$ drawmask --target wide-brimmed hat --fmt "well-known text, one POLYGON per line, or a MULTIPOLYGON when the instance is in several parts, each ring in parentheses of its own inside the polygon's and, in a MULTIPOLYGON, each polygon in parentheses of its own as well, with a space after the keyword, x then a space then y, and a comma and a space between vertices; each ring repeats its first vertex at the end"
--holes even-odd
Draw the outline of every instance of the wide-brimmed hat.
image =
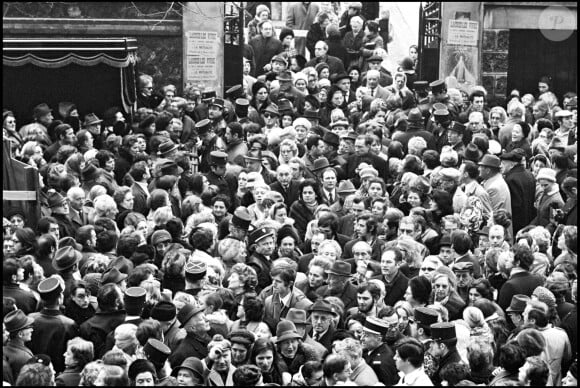
POLYGON ((277 80, 280 81, 292 82, 293 81, 292 74, 290 71, 281 71, 276 77, 277 80))
POLYGON ((358 134, 357 133, 353 131, 349 131, 348 133, 340 137, 342 139, 346 139, 356 141, 358 134))
POLYGON ((526 295, 522 294, 515 294, 517 295, 513 295, 511 300, 510 305, 506 310, 506 312, 516 312, 521 313, 525 310, 527 302, 528 301, 530 300, 530 297, 526 295))
POLYGON ((103 278, 102 276, 101 284, 104 285, 110 283, 117 284, 124 280, 128 277, 128 275, 121 272, 115 267, 112 267, 103 273, 103 278))
POLYGON ((278 110, 280 115, 286 115, 284 114, 294 115, 293 105, 292 105, 291 101, 285 98, 280 98, 278 101, 278 110))
POLYGON ((82 251, 83 247, 82 245, 77 243, 72 237, 69 236, 61 238, 56 246, 61 247, 70 246, 79 251, 82 251))
POLYGON ((319 111, 311 110, 305 110, 303 117, 307 119, 314 119, 319 120, 320 116, 319 115, 319 111))
POLYGON ((63 271, 68 269, 72 267, 79 262, 82 257, 82 253, 69 246, 59 248, 56 252, 52 262, 52 266, 58 271, 63 271))
POLYGON ((573 114, 571 111, 567 110, 561 110, 555 113, 555 115, 556 118, 570 117, 574 115, 573 114))
POLYGON ((479 165, 481 166, 494 168, 499 170, 501 167, 501 162, 500 158, 494 155, 492 155, 486 154, 478 164, 479 165))
POLYGON ((33 112, 33 116, 36 120, 37 119, 53 111, 52 110, 46 103, 42 103, 34 107, 33 112))
POLYGON ((155 166, 154 171, 154 176, 158 177, 166 175, 173 175, 178 176, 182 174, 184 170, 174 161, 169 159, 158 159, 155 166))
POLYGON ((307 314, 305 310, 296 308, 290 308, 287 314, 285 319, 288 320, 292 322, 296 325, 297 324, 305 325, 309 323, 307 319, 307 314))
POLYGON ((312 171, 314 172, 322 170, 326 168, 330 167, 330 165, 327 158, 323 157, 320 157, 313 162, 313 166, 311 170, 312 171))
POLYGON ((93 113, 88 113, 90 114, 85 115, 85 119, 83 123, 84 127, 88 126, 101 123, 104 121, 100 119, 99 119, 97 115, 93 113))
POLYGON ((52 208, 61 206, 66 202, 66 198, 59 193, 55 190, 54 189, 50 189, 47 196, 48 208, 52 208))
POLYGON ((335 275, 348 277, 352 276, 352 272, 351 274, 352 269, 351 264, 345 261, 335 261, 330 269, 324 271, 326 272, 326 273, 335 275))
POLYGON ((195 306, 191 304, 188 303, 183 306, 177 315, 177 318, 180 323, 180 328, 183 328, 186 323, 194 316, 199 313, 203 312, 205 310, 203 307, 199 306, 195 306))
POLYGON ((344 180, 339 183, 337 190, 337 194, 351 194, 356 192, 356 188, 355 188, 353 183, 349 180, 344 180))
POLYGON ((203 380, 204 378, 204 366, 202 362, 199 358, 195 357, 188 357, 178 366, 173 369, 170 376, 177 377, 179 370, 183 369, 187 369, 193 373, 198 379, 203 380))
POLYGON ((287 320, 282 320, 277 324, 276 331, 276 342, 277 344, 286 340, 293 339, 301 339, 302 337, 297 331, 295 324, 291 321, 287 320))
POLYGON ((337 147, 339 146, 340 142, 339 136, 335 133, 330 131, 326 131, 323 137, 323 142, 334 146, 337 147))
POLYGON ((34 322, 34 319, 27 316, 21 309, 17 309, 7 314, 4 318, 4 323, 7 331, 11 333, 24 329, 31 326, 34 322))
POLYGON ((160 156, 164 156, 169 153, 177 149, 179 147, 170 139, 160 144, 158 150, 158 155, 160 156))
POLYGON ((312 304, 308 310, 309 312, 313 312, 315 311, 327 313, 331 314, 335 314, 335 311, 331 303, 325 300, 318 300, 312 304))

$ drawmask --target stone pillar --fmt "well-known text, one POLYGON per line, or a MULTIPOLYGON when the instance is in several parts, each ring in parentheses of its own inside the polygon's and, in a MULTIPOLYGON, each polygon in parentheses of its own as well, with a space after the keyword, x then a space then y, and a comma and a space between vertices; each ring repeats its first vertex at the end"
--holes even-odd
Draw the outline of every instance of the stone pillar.
POLYGON ((224 79, 224 2, 186 2, 183 11, 183 80, 186 87, 188 84, 199 85, 204 89, 215 90, 218 96, 223 95, 224 79))

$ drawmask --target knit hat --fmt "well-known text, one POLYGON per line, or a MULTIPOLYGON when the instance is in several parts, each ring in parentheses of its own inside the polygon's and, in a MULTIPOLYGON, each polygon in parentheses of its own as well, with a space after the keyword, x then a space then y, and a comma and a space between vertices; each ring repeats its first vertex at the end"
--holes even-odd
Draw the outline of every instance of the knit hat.
POLYGON ((152 308, 151 313, 151 318, 161 321, 165 322, 173 320, 176 316, 177 312, 176 307, 172 302, 164 301, 160 301, 152 308))
POLYGON ((539 181, 543 179, 551 182, 554 183, 557 181, 556 178, 556 171, 550 168, 541 168, 538 173, 537 178, 536 176, 536 181, 539 181))
POLYGON ((290 36, 294 37, 295 35, 293 30, 289 28, 285 27, 283 27, 280 32, 279 39, 281 41, 282 41, 286 38, 284 37, 290 36))
POLYGON ((158 230, 153 233, 151 239, 151 245, 155 246, 159 243, 164 242, 171 242, 172 240, 171 234, 166 230, 161 229, 163 230, 158 230))
POLYGON ((532 296, 533 296, 537 297, 539 301, 543 302, 550 308, 555 307, 556 305, 556 299, 553 293, 548 289, 542 286, 539 286, 534 289, 532 296))
POLYGON ((130 380, 135 380, 138 375, 142 373, 149 372, 153 375, 157 375, 156 374, 155 366, 149 361, 144 359, 137 359, 132 362, 128 369, 128 376, 130 380))
POLYGON ((270 10, 267 5, 263 4, 259 4, 256 8, 256 15, 260 15, 262 12, 266 11, 266 12, 270 13, 270 10))
POLYGON ((137 342, 136 334, 137 330, 137 326, 133 324, 122 324, 117 326, 114 332, 115 345, 122 350, 131 345, 137 342))
POLYGON ((293 127, 295 128, 299 126, 301 126, 305 127, 308 132, 311 129, 312 125, 308 119, 301 117, 296 119, 295 119, 293 123, 293 127))

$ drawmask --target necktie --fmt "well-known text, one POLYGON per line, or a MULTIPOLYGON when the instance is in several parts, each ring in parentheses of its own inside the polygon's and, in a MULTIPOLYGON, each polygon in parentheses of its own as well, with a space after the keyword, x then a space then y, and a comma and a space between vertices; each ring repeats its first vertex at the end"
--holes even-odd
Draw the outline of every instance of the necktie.
POLYGON ((319 337, 318 333, 316 332, 315 331, 313 337, 314 341, 318 341, 319 337))
POLYGON ((374 89, 371 89, 371 96, 374 96, 374 89))
POLYGON ((329 202, 332 203, 334 202, 333 197, 333 195, 331 191, 329 194, 329 202))

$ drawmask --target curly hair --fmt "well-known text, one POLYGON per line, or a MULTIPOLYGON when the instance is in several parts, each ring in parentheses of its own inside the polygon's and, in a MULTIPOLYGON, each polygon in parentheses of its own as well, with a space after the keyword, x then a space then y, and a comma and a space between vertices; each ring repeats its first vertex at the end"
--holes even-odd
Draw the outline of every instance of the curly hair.
POLYGON ((231 269, 231 273, 237 273, 240 281, 243 285, 244 291, 248 292, 250 291, 254 291, 258 283, 258 278, 255 269, 243 263, 236 263, 231 269))
POLYGON ((259 298, 249 297, 244 299, 243 304, 243 308, 245 315, 245 322, 262 322, 264 315, 264 304, 259 298))

